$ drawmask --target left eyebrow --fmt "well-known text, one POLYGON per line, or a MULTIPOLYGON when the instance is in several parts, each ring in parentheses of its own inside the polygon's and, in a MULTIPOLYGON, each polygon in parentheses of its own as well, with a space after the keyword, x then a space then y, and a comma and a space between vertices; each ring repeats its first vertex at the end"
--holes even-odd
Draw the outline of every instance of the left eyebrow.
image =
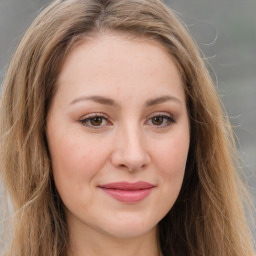
POLYGON ((182 104, 180 100, 177 98, 173 96, 163 96, 159 97, 147 100, 145 104, 147 107, 163 103, 167 101, 173 101, 180 104, 180 105, 182 104))

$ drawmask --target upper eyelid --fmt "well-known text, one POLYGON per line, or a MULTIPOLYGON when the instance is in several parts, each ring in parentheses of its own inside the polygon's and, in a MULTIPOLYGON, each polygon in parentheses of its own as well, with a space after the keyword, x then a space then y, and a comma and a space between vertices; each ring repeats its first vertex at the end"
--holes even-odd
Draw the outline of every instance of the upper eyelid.
POLYGON ((149 115, 148 115, 147 119, 148 119, 158 116, 167 116, 173 119, 174 119, 174 116, 168 112, 162 111, 158 111, 160 112, 155 112, 149 115))
POLYGON ((89 119, 95 117, 102 117, 108 120, 109 120, 109 118, 106 114, 98 112, 94 113, 92 113, 84 115, 79 119, 79 120, 83 121, 81 120, 89 119))
POLYGON ((78 121, 84 125, 90 128, 96 129, 98 129, 102 128, 107 125, 111 125, 112 123, 109 119, 109 118, 106 114, 99 112, 95 112, 97 113, 93 113, 87 114, 82 116, 78 121), (91 124, 86 125, 84 124, 91 120, 92 119, 96 117, 101 117, 104 121, 105 119, 106 124, 98 126, 99 127, 97 128, 96 128, 97 126, 89 125, 91 124))
POLYGON ((158 113, 154 113, 147 118, 145 123, 149 122, 151 120, 155 117, 166 117, 164 118, 168 119, 169 123, 168 125, 160 126, 158 126, 158 128, 162 128, 167 127, 174 123, 176 123, 176 120, 173 115, 167 112, 156 112, 158 113))
MULTIPOLYGON (((81 121, 95 117, 101 117, 105 119, 110 122, 111 118, 106 114, 101 112, 94 112, 96 113, 91 113, 84 115, 80 118, 78 119, 81 121)), ((153 118, 153 117, 160 116, 164 116, 162 117, 166 116, 170 118, 174 121, 175 121, 175 120, 174 116, 170 113, 165 111, 158 111, 150 114, 146 117, 146 121, 153 118)))
POLYGON ((88 128, 97 131, 95 130, 99 130, 107 126, 112 125, 111 121, 109 121, 109 119, 102 114, 100 114, 96 113, 98 114, 93 114, 87 115, 80 119, 79 118, 79 123, 80 123, 84 126, 88 128), (97 126, 90 124, 90 119, 93 119, 95 117, 100 117, 104 120, 105 124, 100 124, 102 125, 97 126))

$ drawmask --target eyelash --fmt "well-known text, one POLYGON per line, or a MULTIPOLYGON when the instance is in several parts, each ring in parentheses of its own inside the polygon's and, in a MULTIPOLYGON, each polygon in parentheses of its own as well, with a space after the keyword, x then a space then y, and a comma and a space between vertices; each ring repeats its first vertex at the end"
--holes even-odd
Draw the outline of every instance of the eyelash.
MULTIPOLYGON (((108 117, 104 114, 100 113, 94 113, 96 114, 91 114, 89 115, 85 118, 81 120, 79 120, 80 123, 85 126, 94 129, 99 129, 105 126, 106 125, 112 125, 112 123, 110 122, 108 117), (94 118, 99 118, 101 123, 98 125, 93 125, 92 122, 94 118), (106 123, 102 125, 102 122, 106 122, 106 123)), ((160 113, 152 115, 145 123, 147 123, 151 122, 150 126, 151 125, 159 129, 167 127, 176 122, 172 116, 170 115, 160 113), (153 124, 153 119, 156 118, 162 119, 163 122, 165 122, 164 124, 156 125, 153 124)))
POLYGON ((164 128, 169 126, 174 123, 176 123, 176 122, 172 116, 168 114, 158 113, 159 114, 155 114, 151 117, 150 117, 146 123, 150 121, 152 122, 154 118, 159 118, 166 122, 164 124, 156 125, 152 124, 152 125, 159 129, 160 128, 164 128))
POLYGON ((109 123, 107 124, 112 124, 109 120, 109 118, 105 115, 101 113, 96 113, 98 114, 91 114, 89 115, 85 118, 81 120, 79 120, 80 123, 85 126, 93 129, 99 129, 103 127, 105 125, 93 125, 92 123, 93 119, 98 118, 102 119, 101 120, 106 122, 106 124, 109 123))

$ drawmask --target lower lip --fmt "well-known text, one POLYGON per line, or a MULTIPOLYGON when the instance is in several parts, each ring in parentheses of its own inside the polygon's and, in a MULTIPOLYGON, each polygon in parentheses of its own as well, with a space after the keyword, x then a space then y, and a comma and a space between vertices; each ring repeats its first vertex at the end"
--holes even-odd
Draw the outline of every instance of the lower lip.
POLYGON ((118 200, 119 201, 127 203, 134 203, 139 202, 146 198, 151 192, 153 188, 152 186, 152 188, 137 190, 127 190, 111 189, 101 188, 103 191, 112 197, 118 200))

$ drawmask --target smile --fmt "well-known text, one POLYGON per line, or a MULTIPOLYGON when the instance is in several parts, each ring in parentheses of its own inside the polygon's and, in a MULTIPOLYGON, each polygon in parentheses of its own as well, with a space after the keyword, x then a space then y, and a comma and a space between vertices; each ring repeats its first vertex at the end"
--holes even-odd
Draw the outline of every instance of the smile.
POLYGON ((101 189, 107 194, 119 201, 127 203, 134 203, 139 202, 146 198, 151 192, 155 187, 155 186, 149 183, 145 182, 127 183, 129 182, 118 182, 116 183, 112 183, 104 185, 99 186, 100 190, 101 189))

